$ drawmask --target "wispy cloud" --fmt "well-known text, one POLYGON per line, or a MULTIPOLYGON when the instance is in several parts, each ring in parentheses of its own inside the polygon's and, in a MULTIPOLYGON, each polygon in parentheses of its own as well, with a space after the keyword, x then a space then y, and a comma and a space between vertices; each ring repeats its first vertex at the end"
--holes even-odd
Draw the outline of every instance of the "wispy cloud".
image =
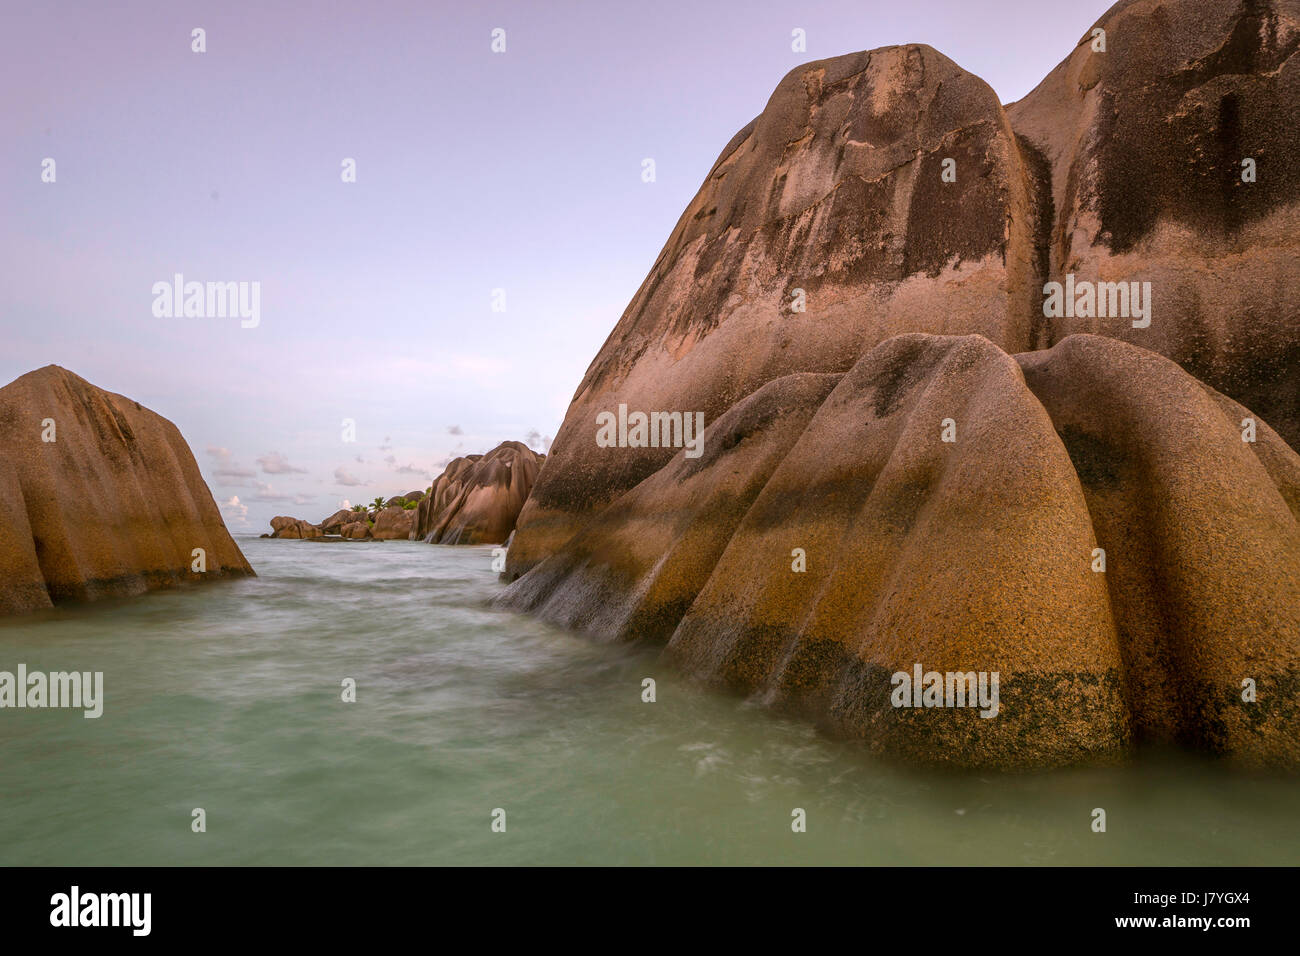
POLYGON ((276 474, 306 473, 306 469, 293 467, 281 453, 272 451, 256 459, 265 474, 276 474))
POLYGON ((256 483, 257 491, 249 500, 259 502, 278 502, 295 501, 296 496, 293 494, 277 492, 275 488, 270 484, 258 481, 256 483))
POLYGON ((241 502, 239 497, 236 495, 221 503, 220 510, 223 517, 228 523, 243 525, 247 524, 248 507, 241 502))
POLYGON ((344 468, 340 467, 335 469, 334 475, 335 481, 338 485, 349 487, 363 487, 367 483, 344 470, 344 468))
POLYGON ((211 473, 218 478, 235 480, 225 480, 219 483, 225 486, 236 487, 245 485, 246 479, 254 478, 257 473, 253 470, 242 466, 235 462, 229 449, 211 445, 206 448, 207 453, 212 459, 215 465, 211 473))

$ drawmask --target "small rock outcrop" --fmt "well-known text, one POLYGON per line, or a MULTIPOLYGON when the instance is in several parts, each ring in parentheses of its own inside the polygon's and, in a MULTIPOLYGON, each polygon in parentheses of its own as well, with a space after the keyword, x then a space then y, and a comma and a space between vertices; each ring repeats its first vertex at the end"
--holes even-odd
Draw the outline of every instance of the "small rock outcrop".
POLYGON ((343 527, 358 520, 361 513, 348 509, 341 509, 322 521, 318 526, 323 534, 339 534, 343 527))
POLYGON ((392 506, 383 509, 375 515, 372 536, 379 540, 405 540, 410 538, 414 523, 415 509, 406 509, 400 506, 392 506))
POLYGON ((305 520, 287 516, 278 516, 271 519, 270 523, 273 530, 271 538, 309 539, 321 537, 323 533, 321 528, 305 520))
POLYGON ((26 374, 0 390, 0 614, 20 613, 72 602, 142 594, 152 589, 254 574, 227 530, 215 502, 183 437, 172 423, 128 398, 104 391, 65 369, 53 365, 26 374))

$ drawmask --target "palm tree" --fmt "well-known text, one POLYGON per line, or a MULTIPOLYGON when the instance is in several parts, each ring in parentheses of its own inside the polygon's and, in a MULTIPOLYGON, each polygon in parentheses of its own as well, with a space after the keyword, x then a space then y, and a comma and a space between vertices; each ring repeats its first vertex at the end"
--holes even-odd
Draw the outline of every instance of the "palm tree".
POLYGON ((376 497, 373 501, 370 506, 371 511, 376 514, 380 511, 384 509, 385 505, 383 497, 376 497))

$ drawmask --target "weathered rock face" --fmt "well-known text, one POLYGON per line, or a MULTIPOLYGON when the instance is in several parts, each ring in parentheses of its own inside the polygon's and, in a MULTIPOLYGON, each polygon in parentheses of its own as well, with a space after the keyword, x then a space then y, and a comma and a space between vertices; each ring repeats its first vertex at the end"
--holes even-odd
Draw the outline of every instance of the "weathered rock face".
POLYGON ((998 99, 987 85, 929 47, 910 45, 809 63, 786 75, 762 114, 729 142, 672 234, 654 267, 586 374, 551 450, 551 461, 528 503, 510 557, 514 574, 527 569, 573 535, 587 509, 608 502, 668 462, 673 449, 594 448, 597 415, 625 402, 630 410, 702 412, 709 422, 768 381, 793 372, 844 372, 873 345, 900 332, 980 333, 1010 352, 1031 348, 1036 338, 1034 310, 1040 302, 1029 177, 998 99), (955 160, 956 182, 943 181, 944 159, 955 160), (806 294, 806 311, 794 311, 796 289, 806 294))
POLYGON ((1114 6, 1095 26, 1105 31, 1105 52, 1095 51, 1091 29, 1072 53, 1032 93, 1006 110, 1028 156, 1039 154, 1044 175, 1045 251, 1052 279, 1151 283, 1150 327, 1136 329, 1124 316, 1047 318, 1045 346, 1079 330, 1117 337, 1171 357, 1195 376, 1260 413, 1294 447, 1300 447, 1300 181, 1300 4, 1293 0, 1134 0, 1114 6), (1254 160, 1254 182, 1243 181, 1245 159, 1254 160))
POLYGON ((1300 767, 1300 466, 1300 359, 1295 215, 1300 131, 1296 118, 1297 1, 1131 0, 1105 15, 1106 53, 1085 42, 1027 99, 1003 111, 983 85, 926 47, 903 47, 808 64, 786 77, 763 114, 728 145, 580 386, 510 545, 503 602, 604 639, 662 645, 667 659, 704 680, 804 714, 881 752, 921 761, 1013 769, 1119 758, 1143 741, 1173 741, 1251 765, 1300 767), (1044 315, 1046 281, 1152 282, 1151 322, 1044 315), (597 441, 600 413, 704 412, 703 450, 597 441), (923 672, 1000 675, 999 708, 901 706, 895 676, 923 672), (1247 155, 1278 178, 1264 190, 1239 178, 1247 155), (786 307, 795 288, 808 294, 805 314, 786 307), (955 158, 956 182, 943 182, 943 159, 955 158))
POLYGON ((1254 762, 1300 764, 1300 458, 1294 451, 1252 412, 1147 351, 1090 336, 1072 336, 1048 351, 1017 356, 1029 386, 1051 417, 1079 476, 1097 540, 1107 553, 1106 581, 1122 660, 1126 697, 1140 738, 1170 739, 1254 762), (1244 704, 1241 691, 1246 677, 1258 684, 1258 703, 1244 704), (1243 423, 1254 425, 1254 441, 1243 441, 1243 423))
POLYGON ((0 614, 19 613, 69 602, 140 594, 153 589, 254 573, 225 528, 217 507, 182 436, 172 423, 129 399, 99 389, 74 374, 54 365, 17 378, 0 392, 0 614), (202 549, 206 572, 194 572, 195 549, 202 549), (52 433, 44 422, 53 419, 52 433))
POLYGON ((486 455, 473 455, 454 459, 434 482, 431 493, 420 501, 410 535, 412 539, 444 544, 492 544, 505 542, 515 528, 518 516, 533 487, 545 458, 518 441, 503 442, 486 455))
POLYGON ((319 538, 324 533, 321 528, 305 520, 287 516, 278 516, 273 518, 270 523, 273 530, 271 537, 276 538, 305 539, 319 538))
POLYGON ((755 694, 768 704, 808 714, 840 733, 863 738, 875 750, 920 761, 1003 767, 1044 766, 1119 757, 1137 740, 1172 740, 1255 764, 1300 765, 1300 640, 1300 457, 1264 425, 1255 443, 1242 442, 1240 420, 1251 414, 1153 353, 1102 337, 1072 336, 1051 350, 1011 357, 983 338, 916 335, 896 337, 870 351, 845 375, 801 374, 771 382, 718 419, 702 458, 674 461, 598 513, 571 542, 509 587, 506 602, 605 639, 662 643, 671 662, 713 684, 755 694), (919 665, 926 671, 999 674, 999 710, 895 707, 892 678, 919 665), (1239 693, 1249 676, 1268 705, 1243 703, 1239 693))
POLYGON ((380 540, 410 539, 416 513, 413 509, 408 510, 398 506, 384 508, 374 517, 373 537, 380 540))
POLYGON ((364 539, 372 537, 372 531, 367 521, 362 520, 353 522, 343 526, 340 531, 342 537, 350 539, 364 539))

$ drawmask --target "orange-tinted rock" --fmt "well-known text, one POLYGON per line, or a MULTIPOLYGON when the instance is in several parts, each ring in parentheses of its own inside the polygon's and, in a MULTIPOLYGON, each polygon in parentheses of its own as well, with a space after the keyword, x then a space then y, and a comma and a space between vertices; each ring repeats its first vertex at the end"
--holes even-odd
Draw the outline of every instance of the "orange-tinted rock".
POLYGON ((828 59, 798 67, 782 80, 762 113, 727 145, 681 218, 653 268, 589 369, 551 449, 550 462, 522 516, 510 556, 511 574, 519 574, 564 543, 580 526, 582 513, 610 501, 667 463, 673 449, 595 448, 596 415, 625 403, 632 410, 702 412, 709 423, 764 383, 794 372, 846 372, 867 349, 900 332, 980 333, 1011 352, 1032 347, 1036 334, 1032 308, 1041 302, 1029 178, 997 96, 987 85, 926 45, 908 45, 828 59), (955 182, 944 182, 944 160, 954 160, 955 182), (805 293, 805 312, 793 311, 797 289, 805 293))
POLYGON ((378 513, 374 518, 373 537, 380 540, 409 539, 413 528, 415 513, 414 509, 406 509, 398 507, 387 507, 378 513))
POLYGON ((713 570, 719 555, 760 489, 840 377, 835 374, 801 374, 775 379, 727 411, 709 431, 708 453, 695 460, 680 455, 607 508, 592 515, 585 526, 561 552, 537 566, 512 587, 511 604, 560 625, 582 629, 601 640, 666 641, 713 570))
POLYGON ((893 48, 800 66, 783 81, 762 115, 729 143, 579 387, 508 552, 505 603, 606 639, 658 644, 680 668, 911 760, 1019 768, 1118 758, 1140 743, 1172 741, 1251 765, 1300 767, 1300 410, 1297 67, 1300 4, 1289 0, 1126 0, 1102 18, 1107 52, 1093 52, 1090 35, 1029 97, 1003 111, 983 84, 924 46, 893 48), (971 708, 895 707, 893 678, 922 671, 1000 674, 1000 709, 990 718, 971 708), (1151 282, 1151 318, 1044 315, 1045 284, 1070 275, 1080 283, 1151 282), (704 451, 597 441, 600 414, 620 411, 704 413, 704 451), (1258 181, 1242 181, 1242 158, 1256 159, 1258 181), (941 180, 943 159, 955 158, 956 182, 941 180), (799 289, 808 311, 788 307, 799 289))
POLYGON ((1095 24, 1105 32, 1105 52, 1094 50, 1092 29, 1038 88, 1006 110, 1028 156, 1039 155, 1046 189, 1042 243, 1052 279, 1152 283, 1150 327, 1137 328, 1125 317, 1046 318, 1042 347, 1078 331, 1113 336, 1171 357, 1193 375, 1262 415, 1294 447, 1300 447, 1300 184, 1300 12, 1295 0, 1134 0, 1116 5, 1095 24), (1254 160, 1254 182, 1243 181, 1245 159, 1254 160))
POLYGON ((24 375, 0 390, 0 545, 0 613, 18 613, 67 602, 131 595, 178 584, 254 574, 224 526, 218 509, 182 436, 172 423, 128 398, 101 390, 64 369, 52 365, 24 375), (205 572, 193 571, 201 548, 205 572))
POLYGON ((792 376, 770 384, 723 416, 696 462, 683 456, 603 509, 563 548, 510 586, 503 601, 607 639, 664 643, 669 661, 704 680, 804 714, 883 753, 919 761, 1016 768, 1118 758, 1137 741, 1174 740, 1250 764, 1300 766, 1296 689, 1300 645, 1300 543, 1293 509, 1300 498, 1300 458, 1263 425, 1256 445, 1241 442, 1238 409, 1159 356, 1106 338, 1072 337, 1051 351, 1011 357, 981 337, 906 335, 874 348, 845 376, 792 376), (986 719, 974 708, 899 708, 891 701, 892 676, 920 666, 927 671, 999 674, 999 711, 986 719), (1261 689, 1257 705, 1240 700, 1247 676, 1261 689), (1106 571, 1095 570, 1098 547, 1106 549, 1106 571))
POLYGON ((1203 385, 1161 356, 1102 337, 1070 336, 1049 351, 1017 356, 1029 385, 1050 414, 1079 475, 1096 536, 1107 557, 1105 579, 1115 617, 1130 710, 1141 738, 1175 741, 1259 763, 1300 764, 1300 525, 1300 457, 1254 413, 1203 385), (1243 679, 1254 681, 1259 701, 1251 705, 1242 701, 1243 679), (1245 420, 1254 422, 1254 442, 1242 441, 1245 420))
POLYGON ((339 532, 344 538, 353 539, 364 539, 372 537, 372 532, 368 522, 363 520, 344 525, 339 532))
POLYGON ((515 528, 517 518, 532 489, 545 458, 518 441, 503 442, 486 455, 473 455, 454 459, 434 482, 431 493, 419 502, 410 537, 432 543, 451 544, 492 544, 505 542, 515 528))

